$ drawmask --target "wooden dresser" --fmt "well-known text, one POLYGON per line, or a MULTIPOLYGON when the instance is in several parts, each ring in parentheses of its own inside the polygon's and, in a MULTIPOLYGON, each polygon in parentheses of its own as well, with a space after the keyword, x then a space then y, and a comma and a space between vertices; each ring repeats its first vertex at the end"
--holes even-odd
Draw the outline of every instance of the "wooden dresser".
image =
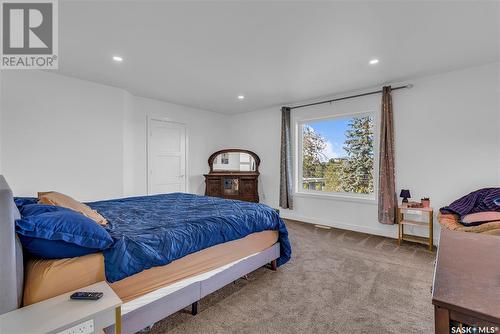
POLYGON ((435 312, 435 334, 461 333, 498 333, 500 326, 500 237, 468 232, 460 232, 443 229, 441 233, 434 279, 432 301, 435 312))
POLYGON ((235 149, 229 149, 216 152, 209 157, 208 162, 210 168, 210 172, 204 175, 206 186, 205 195, 210 196, 254 202, 259 202, 258 187, 258 178, 259 174, 258 167, 260 163, 259 157, 253 152, 247 150, 235 149))

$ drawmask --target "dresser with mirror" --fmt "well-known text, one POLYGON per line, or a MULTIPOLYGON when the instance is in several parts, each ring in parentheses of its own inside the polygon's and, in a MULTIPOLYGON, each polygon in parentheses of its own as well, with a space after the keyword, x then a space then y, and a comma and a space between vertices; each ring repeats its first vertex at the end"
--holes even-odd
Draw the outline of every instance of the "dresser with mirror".
POLYGON ((225 149, 214 153, 209 157, 208 162, 210 170, 209 173, 204 175, 206 186, 205 195, 210 196, 254 202, 259 202, 258 187, 258 182, 260 158, 255 153, 247 150, 239 149, 225 149))

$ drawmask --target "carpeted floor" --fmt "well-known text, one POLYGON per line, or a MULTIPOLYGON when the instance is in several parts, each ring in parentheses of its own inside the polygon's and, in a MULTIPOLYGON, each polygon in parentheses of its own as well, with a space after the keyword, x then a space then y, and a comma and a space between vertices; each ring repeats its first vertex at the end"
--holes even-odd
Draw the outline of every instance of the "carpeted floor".
POLYGON ((287 221, 293 253, 292 260, 274 272, 268 269, 262 268, 250 274, 248 280, 240 279, 200 301, 198 315, 191 316, 188 309, 181 311, 154 325, 149 334, 170 333, 364 333, 433 333, 433 308, 431 304, 431 289, 435 254, 426 250, 425 246, 406 244, 398 247, 395 240, 343 230, 318 228, 310 224, 287 221))

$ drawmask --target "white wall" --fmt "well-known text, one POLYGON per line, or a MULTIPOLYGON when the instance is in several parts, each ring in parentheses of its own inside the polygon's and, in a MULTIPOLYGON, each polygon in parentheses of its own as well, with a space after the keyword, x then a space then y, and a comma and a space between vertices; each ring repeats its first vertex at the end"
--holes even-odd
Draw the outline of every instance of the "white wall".
POLYGON ((145 180, 142 182, 146 183, 145 176, 138 177, 136 170, 136 165, 135 161, 136 157, 136 151, 146 150, 146 146, 137 146, 134 141, 135 127, 132 121, 135 113, 133 102, 134 100, 134 96, 128 92, 125 92, 125 101, 122 122, 123 120, 123 196, 130 196, 139 195, 135 189, 140 187, 136 183, 141 182, 138 180, 145 180))
POLYGON ((132 112, 127 114, 126 123, 128 128, 126 134, 126 142, 132 144, 132 151, 126 154, 133 165, 133 177, 129 189, 124 195, 142 195, 147 193, 147 160, 146 143, 147 137, 146 132, 147 116, 186 124, 188 137, 187 153, 188 157, 187 173, 188 177, 188 191, 192 193, 204 194, 205 186, 203 174, 209 172, 208 158, 211 154, 221 148, 222 143, 226 143, 224 131, 227 118, 225 115, 201 110, 140 97, 131 96, 132 112))
POLYGON ((16 195, 35 195, 37 191, 57 190, 73 195, 82 200, 114 197, 122 194, 122 160, 121 119, 124 103, 124 92, 119 89, 45 72, 44 71, 4 71, 2 79, 2 147, 3 173, 16 195))
MULTIPOLYGON (((3 118, 2 115, 3 115, 2 108, 3 104, 2 103, 2 93, 1 95, 2 89, 2 73, 4 72, 0 71, 0 130, 3 128, 2 127, 3 118)), ((0 132, 0 174, 3 174, 2 163, 3 159, 2 152, 2 135, 1 131, 0 132)))
MULTIPOLYGON (((497 89, 496 99, 496 104, 498 107, 497 115, 498 121, 498 132, 497 130, 498 136, 498 147, 497 145, 498 153, 498 166, 500 166, 500 69, 500 65, 498 65, 496 71, 497 69, 497 77, 496 81, 497 85, 496 89, 497 89)), ((498 169, 498 184, 500 184, 500 167, 498 169)))
POLYGON ((134 96, 124 90, 42 71, 5 71, 1 80, 1 106, 3 113, 0 118, 1 157, 4 175, 17 196, 33 196, 38 191, 57 190, 71 195, 82 201, 146 194, 146 115, 166 118, 170 120, 187 124, 189 141, 189 163, 188 168, 189 192, 204 193, 203 174, 208 171, 207 159, 222 141, 225 117, 219 114, 134 96))
MULTIPOLYGON (((410 188, 414 200, 424 196, 428 196, 436 210, 468 192, 487 186, 496 186, 500 184, 499 169, 500 153, 498 149, 499 138, 498 63, 432 76, 412 79, 405 81, 414 84, 413 89, 394 92, 393 97, 395 115, 397 188, 410 188)), ((262 201, 274 207, 278 207, 279 191, 280 107, 237 115, 231 118, 231 127, 233 131, 231 138, 233 145, 255 151, 261 158, 260 188, 262 201)), ((376 201, 355 201, 327 198, 294 196, 295 207, 294 211, 282 210, 283 216, 316 223, 395 237, 398 231, 395 226, 386 226, 378 223, 376 201)), ((310 109, 311 115, 352 111, 363 111, 380 108, 380 96, 376 96, 310 109)), ((307 114, 307 109, 297 109, 291 113, 294 120, 307 114)), ((435 231, 440 230, 436 222, 435 231)))

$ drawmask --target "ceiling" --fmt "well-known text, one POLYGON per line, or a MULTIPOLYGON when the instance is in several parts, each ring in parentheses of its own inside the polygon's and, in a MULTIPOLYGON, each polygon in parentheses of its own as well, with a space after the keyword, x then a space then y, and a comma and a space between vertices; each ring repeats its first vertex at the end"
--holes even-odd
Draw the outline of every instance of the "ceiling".
POLYGON ((126 89, 134 94, 223 113, 240 113, 334 94, 414 77, 497 61, 500 57, 500 1, 428 1, 304 2, 219 1, 184 2, 160 1, 59 1, 59 17, 60 73, 126 89), (125 58, 122 63, 112 62, 113 54, 125 58), (376 66, 367 64, 372 57, 381 60, 376 66), (236 98, 241 94, 247 97, 241 101, 236 98))

